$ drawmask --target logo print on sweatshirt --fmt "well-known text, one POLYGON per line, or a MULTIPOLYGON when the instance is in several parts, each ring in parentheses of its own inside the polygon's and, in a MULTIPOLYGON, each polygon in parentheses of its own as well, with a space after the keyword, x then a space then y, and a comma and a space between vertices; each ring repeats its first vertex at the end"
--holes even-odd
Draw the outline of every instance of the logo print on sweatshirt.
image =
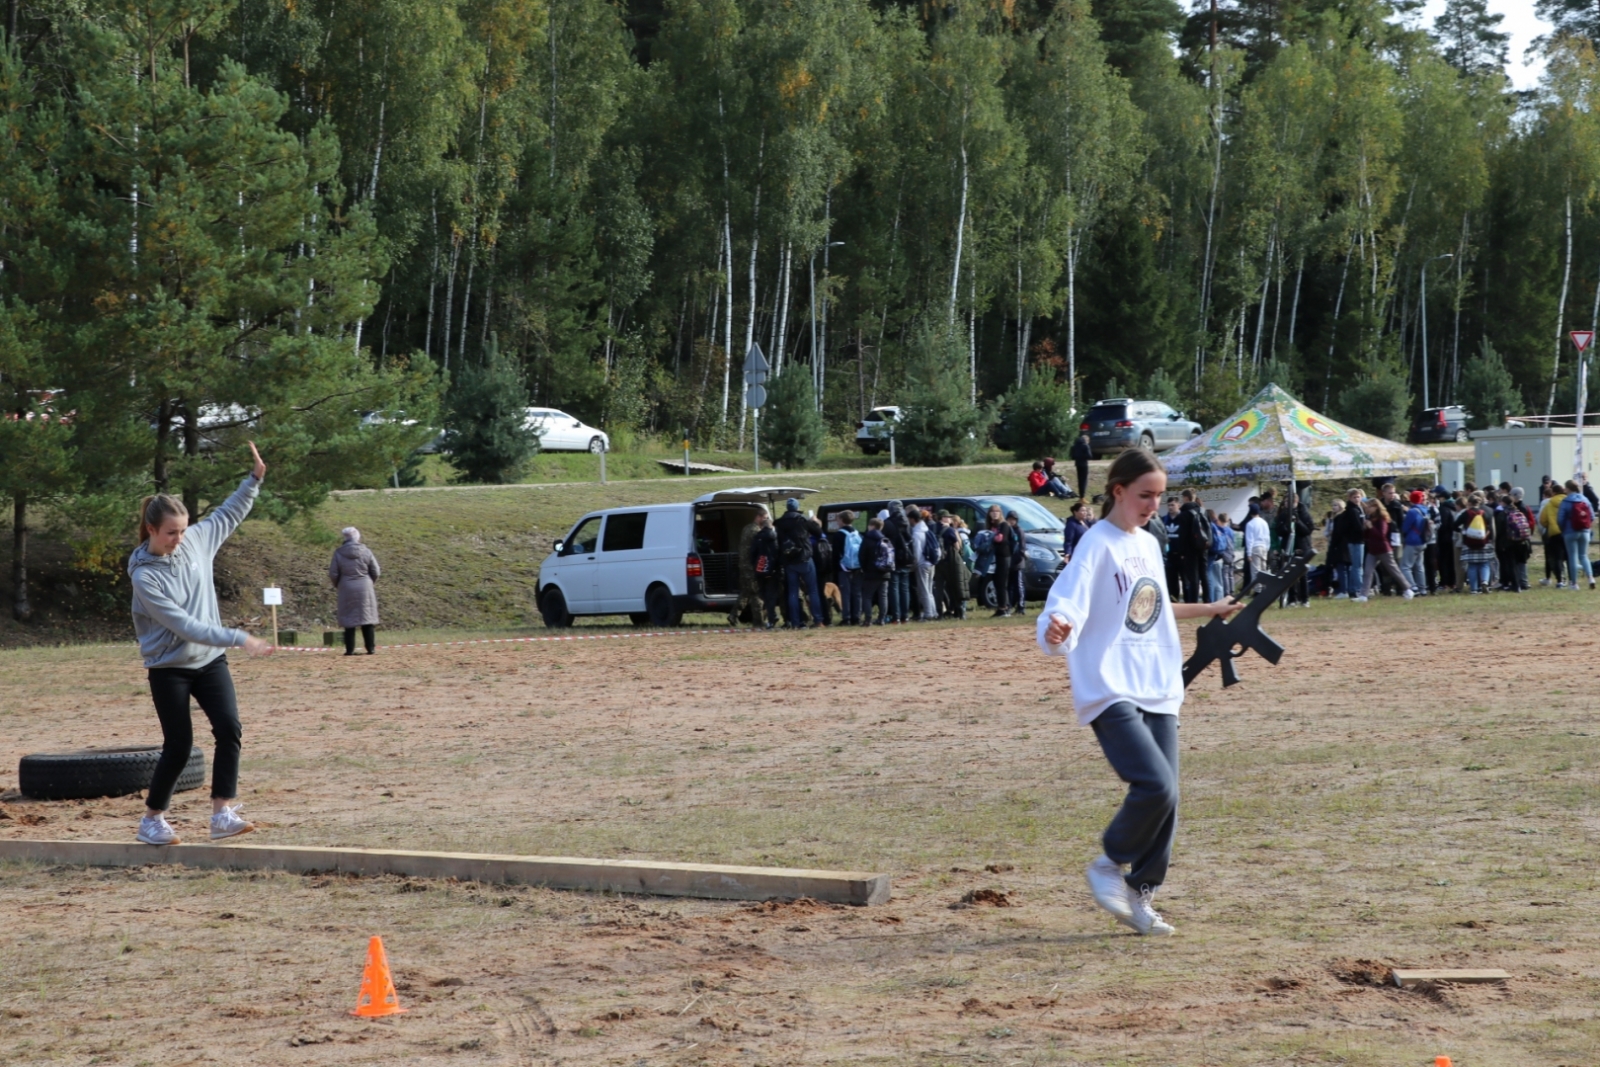
POLYGON ((1137 634, 1147 633, 1161 617, 1163 598, 1159 585, 1153 578, 1143 577, 1136 582, 1128 598, 1125 624, 1129 630, 1137 634))
POLYGON ((1261 431, 1266 422, 1264 414, 1256 409, 1251 409, 1218 430, 1214 437, 1214 444, 1220 445, 1241 443, 1254 437, 1261 431))

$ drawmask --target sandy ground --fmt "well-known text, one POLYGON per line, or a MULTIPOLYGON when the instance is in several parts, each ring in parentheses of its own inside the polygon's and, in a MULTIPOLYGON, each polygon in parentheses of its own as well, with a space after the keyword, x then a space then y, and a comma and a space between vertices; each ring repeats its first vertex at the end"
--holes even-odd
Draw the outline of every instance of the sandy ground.
MULTIPOLYGON (((1121 792, 1087 731, 1073 724, 1063 671, 1034 652, 1027 624, 382 650, 375 658, 287 654, 234 664, 247 729, 242 794, 261 841, 651 858, 884 870, 894 877, 894 901, 874 909, 622 898, 470 884, 152 869, 109 871, 0 865, 0 1063, 519 1064, 1421 1064, 1447 1053, 1463 1066, 1600 1062, 1600 945, 1595 934, 1594 605, 1543 594, 1271 612, 1267 628, 1290 649, 1279 669, 1247 659, 1244 684, 1223 693, 1214 674, 1196 684, 1183 719, 1184 819, 1172 878, 1158 899, 1179 936, 1142 940, 1112 923, 1090 903, 1080 875, 1121 792), (368 935, 384 935, 408 1014, 373 1024, 349 1018, 368 935), (1506 968, 1506 987, 1384 988, 1390 965, 1506 968)), ((0 653, 0 775, 25 752, 159 739, 130 647, 0 653)), ((131 840, 138 798, 44 804, 10 794, 0 804, 0 836, 131 840)), ((204 790, 178 795, 174 824, 197 839, 203 832, 204 790)))

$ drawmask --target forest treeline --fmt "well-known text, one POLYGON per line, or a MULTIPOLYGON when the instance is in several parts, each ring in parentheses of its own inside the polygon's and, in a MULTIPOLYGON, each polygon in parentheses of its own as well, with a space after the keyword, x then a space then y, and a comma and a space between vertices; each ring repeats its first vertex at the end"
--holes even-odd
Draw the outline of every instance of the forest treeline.
POLYGON ((1048 443, 1084 404, 1111 393, 1152 394, 1203 420, 1223 415, 1267 378, 1360 427, 1395 434, 1422 402, 1463 401, 1486 419, 1506 410, 1569 413, 1576 399, 1567 332, 1600 318, 1599 14, 1587 0, 1537 0, 1553 26, 1542 84, 1520 95, 1506 81, 1507 39, 1483 0, 1451 0, 1435 24, 1421 25, 1409 0, 1223 0, 1186 10, 1170 0, 8 0, 0 80, 0 398, 0 492, 11 499, 20 561, 32 506, 65 501, 83 564, 107 565, 123 545, 127 501, 154 486, 202 502, 244 470, 231 444, 251 434, 276 464, 268 508, 286 517, 336 488, 394 480, 431 429, 534 403, 555 405, 626 437, 686 430, 700 445, 744 447, 750 433, 738 368, 754 342, 773 362, 775 402, 812 408, 837 432, 879 403, 904 403, 929 438, 976 441, 998 417, 1028 425, 1048 443))

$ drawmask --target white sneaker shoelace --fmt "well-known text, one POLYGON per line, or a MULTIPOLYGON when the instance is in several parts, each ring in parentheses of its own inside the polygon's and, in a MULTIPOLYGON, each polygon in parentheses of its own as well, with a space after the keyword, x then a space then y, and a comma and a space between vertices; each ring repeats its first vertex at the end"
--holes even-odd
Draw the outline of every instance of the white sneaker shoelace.
POLYGON ((1153 891, 1147 887, 1142 889, 1132 904, 1133 910, 1133 926, 1140 934, 1158 936, 1172 935, 1176 930, 1153 908, 1153 891))
POLYGON ((165 845, 177 843, 178 839, 176 833, 163 816, 150 817, 145 815, 140 822, 137 838, 140 842, 153 845, 165 845))
POLYGON ((212 815, 210 823, 210 836, 212 840, 221 840, 251 831, 255 826, 242 818, 238 813, 242 805, 224 806, 222 811, 212 815))

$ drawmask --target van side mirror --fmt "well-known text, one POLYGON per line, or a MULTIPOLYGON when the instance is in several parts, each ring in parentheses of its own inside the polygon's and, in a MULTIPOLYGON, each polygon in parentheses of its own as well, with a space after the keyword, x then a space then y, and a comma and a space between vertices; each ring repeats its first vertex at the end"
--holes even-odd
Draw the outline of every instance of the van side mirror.
POLYGON ((554 552, 559 555, 563 552, 564 546, 564 541, 559 539, 553 542, 554 552))

